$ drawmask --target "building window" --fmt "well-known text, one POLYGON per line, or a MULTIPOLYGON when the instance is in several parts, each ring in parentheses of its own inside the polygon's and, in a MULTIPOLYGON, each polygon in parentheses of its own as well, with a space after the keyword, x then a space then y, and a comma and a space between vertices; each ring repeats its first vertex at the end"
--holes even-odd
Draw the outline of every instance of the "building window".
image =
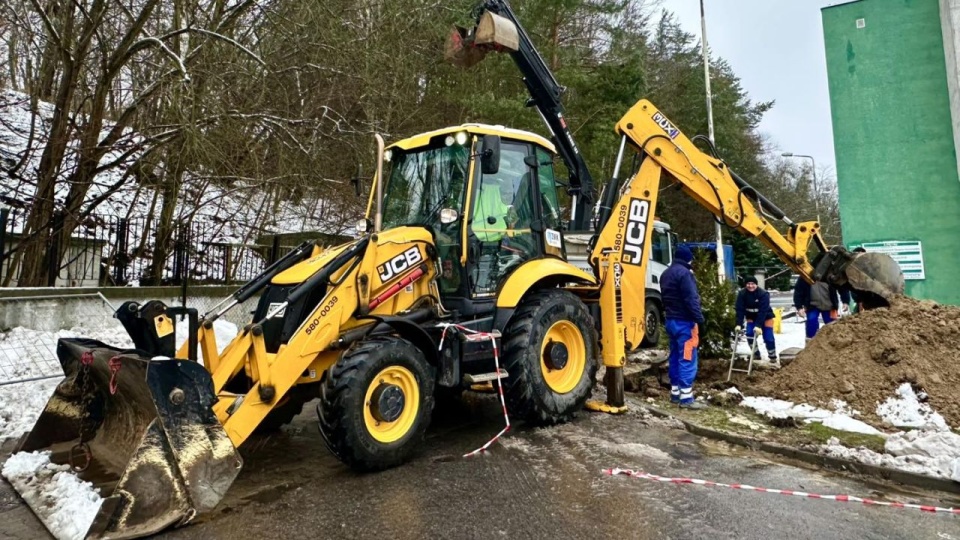
POLYGON ((866 24, 864 18, 860 18, 856 20, 856 27, 857 29, 861 29, 865 28, 866 24))

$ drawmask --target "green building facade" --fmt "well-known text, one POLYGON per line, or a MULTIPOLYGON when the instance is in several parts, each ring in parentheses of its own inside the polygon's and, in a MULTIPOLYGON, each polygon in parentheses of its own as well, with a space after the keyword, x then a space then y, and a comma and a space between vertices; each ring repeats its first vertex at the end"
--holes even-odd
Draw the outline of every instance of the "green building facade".
POLYGON ((907 294, 913 297, 960 305, 960 178, 956 151, 960 140, 960 89, 954 31, 960 18, 960 0, 859 0, 823 8, 822 15, 831 106, 843 241, 849 247, 863 244, 869 249, 885 250, 897 256, 907 278, 907 294))

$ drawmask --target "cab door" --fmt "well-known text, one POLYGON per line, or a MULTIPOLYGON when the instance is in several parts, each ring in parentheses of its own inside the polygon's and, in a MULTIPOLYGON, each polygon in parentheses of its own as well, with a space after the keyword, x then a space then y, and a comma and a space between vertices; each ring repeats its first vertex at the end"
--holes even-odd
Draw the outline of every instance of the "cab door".
POLYGON ((474 297, 493 297, 504 279, 524 262, 542 255, 542 239, 539 231, 534 231, 540 227, 537 180, 534 172, 537 167, 531 166, 529 157, 534 155, 532 145, 517 141, 503 140, 500 150, 500 164, 498 172, 493 174, 480 174, 473 187, 472 206, 469 219, 470 271, 471 292, 474 297))

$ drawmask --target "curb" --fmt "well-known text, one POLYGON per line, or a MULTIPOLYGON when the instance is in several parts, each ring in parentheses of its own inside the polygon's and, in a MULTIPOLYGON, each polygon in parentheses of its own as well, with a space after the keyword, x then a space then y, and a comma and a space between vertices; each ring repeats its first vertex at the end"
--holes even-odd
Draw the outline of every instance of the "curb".
POLYGON ((643 404, 643 408, 655 416, 677 420, 683 424, 688 432, 698 436, 718 440, 757 451, 763 451, 791 458, 832 470, 876 477, 908 486, 960 495, 960 482, 932 477, 889 468, 865 464, 853 461, 819 454, 795 448, 767 442, 757 439, 705 427, 683 419, 657 408, 643 404))

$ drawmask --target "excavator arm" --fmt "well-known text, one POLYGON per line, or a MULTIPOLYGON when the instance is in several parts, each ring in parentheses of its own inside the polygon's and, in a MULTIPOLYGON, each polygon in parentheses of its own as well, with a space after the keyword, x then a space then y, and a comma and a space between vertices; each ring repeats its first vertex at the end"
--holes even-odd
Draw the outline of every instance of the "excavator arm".
POLYGON ((541 56, 506 0, 482 0, 474 9, 475 27, 471 29, 455 28, 447 43, 447 60, 461 67, 469 67, 478 62, 489 52, 508 52, 520 72, 530 97, 527 106, 536 108, 551 135, 552 140, 569 173, 568 182, 568 193, 571 197, 571 214, 568 230, 588 230, 591 217, 590 212, 593 205, 593 180, 589 169, 575 141, 566 119, 561 97, 566 88, 559 84, 541 56))
MULTIPOLYGON (((610 189, 608 195, 620 194, 620 200, 650 191, 651 215, 656 202, 657 192, 663 179, 674 183, 722 222, 747 236, 756 238, 775 253, 781 260, 808 282, 823 281, 875 297, 876 303, 883 303, 902 293, 904 288, 903 276, 896 262, 888 256, 876 253, 854 254, 839 246, 829 247, 820 234, 820 225, 817 221, 795 222, 734 172, 718 157, 704 153, 668 119, 666 115, 647 100, 641 100, 628 111, 617 124, 616 130, 623 138, 620 158, 627 143, 640 154, 643 164, 650 160, 660 167, 661 178, 639 174, 618 190, 610 189), (774 225, 777 220, 787 227, 783 234, 774 225)), ((605 231, 609 223, 610 205, 602 205, 599 230, 605 231)), ((645 239, 642 259, 647 260, 649 239, 645 239)))
POLYGON ((651 247, 652 222, 661 189, 666 182, 674 184, 723 222, 746 236, 757 238, 807 282, 822 281, 851 289, 869 306, 883 305, 904 291, 904 279, 897 263, 887 255, 878 253, 852 253, 840 246, 829 247, 820 234, 820 225, 815 221, 795 222, 730 169, 720 158, 704 153, 649 101, 641 100, 624 115, 615 128, 622 138, 613 176, 606 187, 600 204, 591 262, 600 277, 601 333, 604 366, 614 375, 608 377, 608 407, 622 407, 622 368, 626 359, 622 351, 636 349, 643 335, 644 308, 643 291, 651 247), (627 145, 640 156, 638 172, 621 185, 618 179, 627 145), (773 225, 778 220, 787 226, 783 234, 773 225))

